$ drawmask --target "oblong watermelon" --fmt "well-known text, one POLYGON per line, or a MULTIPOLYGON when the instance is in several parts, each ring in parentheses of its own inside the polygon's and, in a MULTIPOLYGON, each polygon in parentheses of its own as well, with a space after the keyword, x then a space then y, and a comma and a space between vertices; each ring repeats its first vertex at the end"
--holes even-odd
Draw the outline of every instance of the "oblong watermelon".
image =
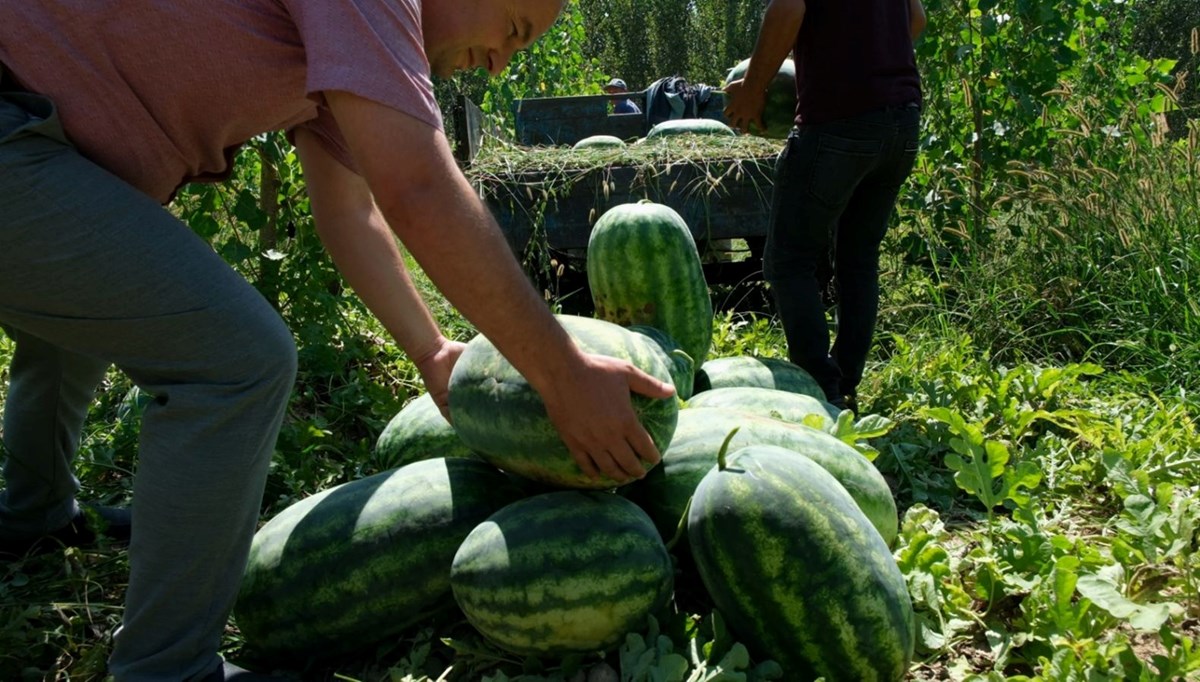
POLYGON ((736 132, 723 122, 712 119, 702 118, 688 118, 663 121, 654 125, 646 134, 645 139, 648 141, 685 134, 702 135, 715 135, 736 136, 736 132))
POLYGON ((714 467, 697 486, 688 515, 687 528, 691 553, 706 588, 732 631, 757 657, 773 659, 782 666, 786 679, 866 682, 901 680, 913 659, 916 622, 905 580, 888 548, 844 488, 824 469, 779 447, 753 446, 731 453, 724 468, 714 467))
MULTIPOLYGON (((454 428, 464 442, 483 459, 504 470, 536 481, 561 487, 601 489, 617 487, 620 483, 603 475, 593 480, 579 468, 548 416, 542 398, 485 337, 480 335, 467 343, 451 374, 449 385, 449 404, 454 428)), ((557 319, 581 350, 585 352, 624 359, 664 382, 672 381, 667 356, 653 340, 610 322, 570 315, 558 315, 557 319)), ((679 401, 674 395, 660 400, 632 393, 633 407, 641 423, 661 453, 670 441, 677 420, 679 401)))
POLYGON ((713 318, 711 298, 693 235, 682 217, 672 207, 647 201, 615 206, 604 213, 593 227, 588 244, 586 270, 596 317, 624 326, 643 325, 657 328, 675 340, 697 368, 705 361, 711 344, 713 318))
POLYGON ((709 359, 701 364, 696 373, 694 394, 717 388, 752 386, 775 389, 808 395, 826 401, 827 397, 818 382, 804 369, 786 360, 774 358, 751 356, 732 356, 709 359))
POLYGON ((621 138, 611 135, 592 135, 579 140, 572 147, 573 149, 604 148, 622 148, 627 145, 621 138))
POLYGON ((608 651, 622 642, 627 632, 643 629, 648 616, 665 606, 673 590, 673 570, 670 556, 648 516, 636 506, 618 495, 596 491, 558 491, 527 498, 501 509, 472 531, 456 554, 449 574, 454 596, 468 621, 483 635, 504 649, 523 655, 560 655, 608 651))
POLYGON ((403 406, 388 423, 378 437, 373 452, 376 465, 379 469, 392 469, 417 461, 439 457, 476 457, 475 453, 468 448, 442 414, 429 393, 424 393, 403 406))
POLYGON ((845 488, 889 546, 898 534, 899 522, 894 496, 882 475, 868 459, 851 446, 831 435, 805 426, 754 415, 727 408, 688 408, 680 410, 674 436, 668 448, 662 452, 662 462, 641 479, 622 489, 623 493, 646 511, 664 538, 673 537, 690 498, 701 480, 716 462, 722 443, 732 430, 739 429, 729 444, 730 451, 753 445, 779 446, 813 461, 830 473, 845 488))
POLYGON ((501 508, 525 496, 525 491, 494 467, 480 460, 438 457, 329 488, 285 508, 254 535, 244 579, 232 615, 249 646, 269 657, 323 658, 362 649, 422 621, 432 613, 454 607, 449 578, 451 564, 460 544, 479 523, 501 508))
POLYGON ((742 386, 712 389, 696 394, 686 404, 687 408, 708 407, 727 408, 791 423, 811 425, 815 428, 832 433, 836 427, 839 409, 826 401, 804 394, 776 389, 752 386, 742 386))
MULTIPOLYGON (((785 59, 768 85, 763 115, 766 130, 759 130, 757 126, 751 126, 747 132, 763 137, 775 139, 785 139, 793 128, 797 105, 797 98, 794 61, 790 59, 785 59)), ((725 85, 732 81, 744 78, 751 60, 747 59, 740 62, 731 69, 725 80, 725 85)))

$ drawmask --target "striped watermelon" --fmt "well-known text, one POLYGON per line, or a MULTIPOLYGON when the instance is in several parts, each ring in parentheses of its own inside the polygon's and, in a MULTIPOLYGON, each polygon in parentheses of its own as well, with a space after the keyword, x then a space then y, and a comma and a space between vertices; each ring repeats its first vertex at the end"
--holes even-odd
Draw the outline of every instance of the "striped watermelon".
MULTIPOLYGON (((486 338, 480 335, 470 341, 454 367, 449 384, 449 403, 454 427, 465 444, 487 461, 504 470, 540 482, 562 487, 602 489, 616 487, 619 483, 603 475, 596 479, 589 478, 578 466, 550 420, 540 396, 486 338)), ((557 319, 580 348, 586 352, 625 359, 662 381, 671 381, 668 357, 656 343, 646 337, 609 322, 576 316, 558 315, 557 319)), ((677 398, 654 399, 633 394, 633 405, 641 422, 660 452, 667 446, 675 429, 679 402, 677 398)))
POLYGON ((840 410, 831 404, 809 395, 769 388, 744 386, 713 389, 696 394, 687 404, 688 408, 705 407, 726 408, 797 424, 806 424, 831 433, 835 430, 840 410))
POLYGON ((694 394, 718 388, 754 386, 781 390, 808 395, 826 401, 827 397, 817 381, 804 369, 786 360, 774 358, 747 356, 733 356, 711 359, 701 363, 696 373, 694 394))
POLYGON ((916 623, 905 581, 886 544, 840 484, 816 463, 774 446, 752 446, 731 453, 725 466, 711 469, 697 488, 686 520, 690 547, 704 584, 731 630, 756 656, 774 660, 782 666, 786 679, 866 682, 901 680, 913 658, 916 623))
POLYGON ((715 135, 736 136, 736 132, 723 122, 712 119, 702 118, 688 118, 663 121, 654 125, 647 133, 645 139, 648 141, 685 134, 704 135, 715 135))
POLYGON ((405 404, 388 423, 378 437, 374 450, 375 464, 380 469, 391 469, 417 461, 438 457, 477 457, 462 441, 457 433, 441 413, 430 393, 425 393, 405 404))
POLYGON ((472 531, 456 553, 449 575, 454 596, 471 625, 501 648, 523 655, 557 656, 610 650, 622 642, 627 632, 642 630, 649 616, 667 604, 673 589, 673 570, 669 554, 649 518, 636 506, 618 495, 596 491, 558 491, 527 498, 501 509, 472 531))
POLYGON ((736 428, 738 432, 728 446, 731 450, 753 445, 770 445, 782 447, 813 461, 830 473, 845 488, 889 546, 898 534, 898 516, 894 498, 883 476, 868 459, 851 446, 829 434, 804 426, 749 414, 726 408, 689 408, 680 411, 674 436, 668 448, 663 451, 660 465, 621 491, 648 513, 664 538, 672 537, 686 508, 687 502, 704 476, 717 461, 717 455, 726 436, 736 428))
POLYGON ((668 356, 671 362, 670 371, 677 395, 682 400, 686 400, 691 397, 694 381, 695 364, 688 354, 681 349, 676 341, 666 333, 659 329, 648 325, 630 325, 629 329, 645 336, 656 342, 659 346, 668 356))
POLYGON ((524 497, 525 492, 500 471, 480 460, 438 457, 333 487, 300 501, 281 511, 256 533, 234 611, 235 622, 251 647, 269 657, 321 658, 360 650, 426 619, 431 613, 454 607, 449 581, 450 567, 459 545, 478 524, 506 505, 524 497))
POLYGON ((605 212, 597 222, 590 235, 587 253, 587 277, 597 317, 624 326, 639 324, 657 328, 675 340, 698 368, 704 362, 711 344, 713 321, 711 300, 694 238, 683 218, 671 207, 647 201, 618 205, 605 212))
POLYGON ((579 140, 571 147, 574 149, 602 148, 602 149, 626 147, 626 143, 620 138, 612 135, 593 135, 579 140))
MULTIPOLYGON (((794 61, 786 58, 767 87, 767 95, 763 115, 766 130, 760 130, 755 126, 750 128, 749 132, 766 138, 783 139, 787 137, 794 125, 797 106, 795 72, 794 61)), ((751 60, 747 59, 740 62, 732 68, 726 78, 725 83, 744 78, 751 60)))

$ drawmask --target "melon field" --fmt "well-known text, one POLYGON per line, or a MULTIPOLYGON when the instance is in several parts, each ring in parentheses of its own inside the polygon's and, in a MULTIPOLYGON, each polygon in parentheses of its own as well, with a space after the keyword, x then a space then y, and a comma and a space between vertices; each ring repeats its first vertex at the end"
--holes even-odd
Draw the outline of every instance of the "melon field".
MULTIPOLYGON (((308 680, 362 682, 804 682, 812 680, 1200 681, 1200 89, 1200 14, 1189 1, 1030 0, 1002 11, 993 1, 926 2, 930 23, 917 48, 926 93, 921 150, 882 247, 879 322, 855 413, 835 409, 805 373, 787 362, 787 347, 765 284, 752 276, 734 286, 704 280, 714 258, 754 263, 753 249, 737 240, 718 253, 670 209, 648 200, 597 216, 587 254, 529 248, 518 255, 549 307, 580 346, 626 359, 676 386, 678 399, 639 399, 636 409, 665 458, 639 481, 618 487, 582 476, 549 428, 535 393, 409 259, 411 273, 447 337, 470 343, 451 379, 452 428, 434 408, 414 366, 340 278, 317 241, 296 156, 283 135, 262 135, 243 148, 229 182, 184 187, 171 208, 273 303, 296 336, 300 368, 273 458, 247 577, 221 642, 221 655, 247 668, 308 680)), ((490 85, 474 73, 436 84, 444 107, 462 93, 481 103, 492 138, 465 174, 533 200, 568 191, 574 176, 620 163, 650 174, 666 166, 778 153, 779 139, 680 132, 622 146, 527 149, 508 141, 514 98, 594 93, 613 75, 639 87, 667 72, 717 84, 751 51, 761 2, 571 0, 557 26, 490 85), (645 32, 684 16, 694 31, 645 32)), ((129 577, 127 548, 103 544, 0 562, 0 680, 103 680, 129 577)), ((97 390, 75 464, 85 502, 131 504, 143 394, 114 368, 97 390)), ((0 408, 4 404, 13 343, 0 333, 0 408)), ((722 180, 711 175, 688 190, 720 202, 722 180)), ((535 236, 545 215, 529 215, 535 236)))

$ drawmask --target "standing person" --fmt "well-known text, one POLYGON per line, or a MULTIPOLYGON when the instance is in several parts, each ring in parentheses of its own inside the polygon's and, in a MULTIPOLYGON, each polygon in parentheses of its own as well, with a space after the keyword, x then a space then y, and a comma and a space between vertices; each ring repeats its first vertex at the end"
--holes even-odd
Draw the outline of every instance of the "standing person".
POLYGON ((18 555, 45 535, 84 541, 63 529, 83 524, 71 464, 94 388, 111 363, 154 397, 144 414, 133 492, 129 587, 108 666, 117 681, 257 679, 221 661, 217 650, 256 527, 268 466, 296 371, 295 343, 274 308, 164 207, 182 183, 225 177, 237 146, 265 130, 290 130, 303 168, 318 232, 340 271, 419 369, 425 385, 445 411, 448 377, 464 346, 444 338, 406 272, 395 239, 401 240, 451 303, 501 350, 539 392, 556 427, 583 471, 628 481, 660 456, 631 409, 631 391, 662 399, 674 390, 624 361, 581 353, 528 281, 483 203, 456 166, 433 94, 431 77, 480 67, 495 75, 557 20, 563 0, 114 0, 110 2, 0 0, 0 323, 15 341, 4 419, 4 491, 0 495, 0 551, 18 555))
POLYGON ((770 0, 745 79, 726 85, 726 118, 733 127, 745 129, 752 123, 762 129, 766 87, 790 50, 794 50, 797 94, 796 123, 776 167, 771 218, 764 255, 764 277, 769 282, 787 340, 790 360, 810 372, 820 384, 831 404, 856 409, 856 397, 877 318, 879 250, 901 186, 911 171, 917 151, 922 90, 913 52, 913 41, 925 28, 925 15, 921 0, 770 0), (818 279, 819 267, 833 246, 838 328, 832 351, 818 279))
MULTIPOLYGON (((628 97, 614 101, 613 106, 613 113, 618 114, 632 114, 641 113, 640 107, 628 97)), ((619 78, 613 78, 605 85, 603 89, 606 94, 620 94, 628 92, 626 82, 619 78)))

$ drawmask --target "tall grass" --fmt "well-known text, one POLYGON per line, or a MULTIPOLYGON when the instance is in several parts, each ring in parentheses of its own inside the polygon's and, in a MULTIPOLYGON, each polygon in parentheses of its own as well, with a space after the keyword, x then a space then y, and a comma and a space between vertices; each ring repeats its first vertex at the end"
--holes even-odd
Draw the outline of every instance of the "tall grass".
POLYGON ((948 325, 960 326, 999 360, 1031 357, 1057 362, 1088 361, 1146 376, 1159 391, 1200 390, 1200 376, 1191 369, 1200 363, 1200 123, 1191 120, 1183 134, 1167 135, 1161 117, 1154 126, 1139 126, 1132 112, 1117 125, 1099 126, 1081 117, 1079 127, 1062 133, 1055 164, 1041 168, 1015 164, 994 181, 1001 185, 1003 199, 990 209, 992 227, 986 247, 952 228, 937 230, 918 211, 909 216, 914 227, 893 237, 894 250, 903 251, 900 241, 919 234, 931 256, 923 265, 924 277, 893 270, 885 322, 905 328, 915 325, 944 332, 948 325))

